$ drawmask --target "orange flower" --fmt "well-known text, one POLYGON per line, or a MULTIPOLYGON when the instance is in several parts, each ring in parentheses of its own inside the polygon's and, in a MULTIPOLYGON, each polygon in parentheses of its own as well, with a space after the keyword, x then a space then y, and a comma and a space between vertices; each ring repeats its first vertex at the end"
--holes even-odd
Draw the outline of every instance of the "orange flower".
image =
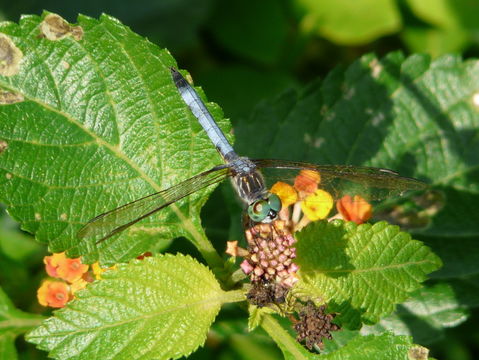
POLYGON ((333 206, 334 202, 332 196, 327 192, 323 190, 319 189, 312 194, 306 197, 306 198, 301 204, 301 208, 303 212, 309 220, 314 221, 326 218, 331 210, 333 206))
POLYGON ((282 182, 276 182, 272 187, 270 191, 275 194, 280 198, 282 205, 283 209, 289 206, 297 201, 297 193, 295 189, 290 185, 286 183, 282 182))
POLYGON ((73 259, 67 258, 64 252, 60 253, 56 253, 51 256, 44 256, 44 262, 46 266, 46 271, 50 276, 63 279, 71 283, 81 278, 84 273, 88 271, 88 265, 86 265, 81 263, 81 258, 77 258, 73 259))
POLYGON ((358 195, 354 195, 354 199, 349 195, 344 195, 341 199, 337 201, 336 206, 338 211, 342 216, 344 220, 348 221, 352 221, 358 224, 362 224, 371 218, 372 214, 372 205, 368 203, 365 199, 358 195))
POLYGON ((60 308, 65 306, 65 304, 69 301, 70 297, 69 291, 69 287, 66 283, 59 281, 46 280, 42 283, 41 287, 37 291, 37 297, 40 304, 44 306, 48 306, 56 308, 60 308))
POLYGON ((43 261, 45 265, 47 274, 52 277, 59 277, 57 273, 57 269, 59 265, 59 262, 63 261, 66 257, 65 253, 63 252, 61 253, 54 253, 53 255, 44 257, 43 261))
POLYGON ((314 193, 318 188, 318 186, 321 180, 320 174, 316 171, 310 170, 301 170, 299 174, 295 179, 294 184, 295 189, 303 195, 305 196, 314 193))

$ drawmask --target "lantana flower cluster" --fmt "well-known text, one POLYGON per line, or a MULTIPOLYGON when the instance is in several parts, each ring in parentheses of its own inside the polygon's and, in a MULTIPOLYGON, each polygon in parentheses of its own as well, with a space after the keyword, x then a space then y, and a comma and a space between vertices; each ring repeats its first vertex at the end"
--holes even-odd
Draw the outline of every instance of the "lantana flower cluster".
MULTIPOLYGON (((245 231, 248 248, 244 249, 238 246, 238 241, 228 242, 226 253, 231 255, 245 257, 240 266, 244 273, 249 276, 253 285, 261 283, 271 286, 273 284, 284 289, 290 289, 298 280, 297 272, 300 268, 293 262, 296 255, 294 232, 300 230, 311 222, 326 219, 334 208, 334 199, 330 193, 320 188, 321 180, 320 173, 312 170, 302 170, 295 179, 293 185, 283 182, 278 182, 273 185, 270 191, 280 198, 282 205, 282 209, 277 220, 270 224, 257 223, 245 231)), ((337 214, 329 219, 342 219, 360 224, 368 220, 372 214, 372 206, 358 194, 353 197, 346 195, 336 202, 337 214)))
MULTIPOLYGON (((326 219, 331 212, 334 206, 334 200, 332 195, 325 190, 320 188, 321 181, 321 177, 320 173, 312 170, 302 170, 295 180, 293 186, 287 183, 281 182, 275 183, 271 189, 271 192, 279 196, 282 202, 282 210, 279 215, 280 219, 290 222, 294 232, 300 230, 311 222, 326 219)), ((365 199, 358 195, 345 195, 336 201, 337 214, 329 219, 342 219, 348 221, 353 221, 359 224, 363 223, 370 219, 372 215, 372 206, 365 199)))
POLYGON ((44 280, 37 292, 37 297, 40 304, 44 306, 59 308, 63 307, 69 301, 73 298, 75 292, 80 289, 85 287, 88 282, 93 281, 88 272, 89 266, 81 262, 81 258, 70 259, 63 253, 56 253, 50 256, 44 256, 44 261, 46 272, 52 278, 44 280))
POLYGON ((46 272, 51 277, 43 281, 40 287, 37 291, 37 298, 40 304, 47 307, 60 308, 65 306, 67 302, 73 299, 75 292, 86 287, 87 284, 101 278, 101 274, 108 269, 100 267, 98 263, 95 263, 90 266, 81 262, 81 258, 68 258, 64 252, 60 253, 54 253, 53 255, 44 257, 44 261, 46 272))

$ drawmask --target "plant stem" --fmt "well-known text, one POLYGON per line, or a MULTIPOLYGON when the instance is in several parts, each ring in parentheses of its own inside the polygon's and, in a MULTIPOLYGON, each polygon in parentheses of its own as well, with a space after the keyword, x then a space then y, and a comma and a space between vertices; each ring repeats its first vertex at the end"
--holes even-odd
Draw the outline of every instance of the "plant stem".
POLYGON ((308 360, 309 357, 306 354, 304 349, 296 341, 278 322, 272 315, 264 315, 261 324, 262 328, 266 331, 282 350, 284 355, 290 355, 290 357, 299 360, 308 360))
POLYGON ((237 302, 245 301, 246 297, 245 296, 245 290, 243 289, 236 289, 238 290, 234 290, 228 291, 226 292, 225 301, 226 302, 230 303, 237 302))
POLYGON ((194 227, 190 227, 189 230, 194 240, 192 241, 205 260, 214 273, 216 269, 224 269, 224 261, 213 246, 209 239, 206 236, 204 232, 198 232, 194 227))

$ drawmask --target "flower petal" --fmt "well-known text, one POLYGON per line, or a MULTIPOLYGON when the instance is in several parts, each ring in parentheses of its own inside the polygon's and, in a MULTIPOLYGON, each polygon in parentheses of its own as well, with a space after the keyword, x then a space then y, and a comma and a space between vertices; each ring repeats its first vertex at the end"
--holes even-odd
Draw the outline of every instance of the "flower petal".
POLYGON ((296 202, 298 197, 296 191, 294 187, 286 183, 282 182, 276 182, 272 187, 270 191, 275 194, 280 198, 281 202, 283 208, 285 208, 296 202))
POLYGON ((65 282, 59 281, 47 280, 42 283, 41 287, 37 290, 37 296, 38 300, 41 305, 46 306, 58 308, 64 307, 71 297, 69 291, 69 286, 65 282))
POLYGON ((350 195, 346 195, 336 202, 336 207, 338 211, 346 221, 352 221, 358 224, 362 224, 370 219, 372 215, 372 205, 359 195, 354 195, 353 199, 350 195))
POLYGON ((318 188, 319 182, 320 184, 321 178, 319 172, 311 170, 301 170, 299 174, 295 179, 294 184, 294 188, 304 196, 306 196, 314 193, 318 188))
POLYGON ((312 194, 306 197, 304 201, 301 204, 301 208, 304 214, 312 221, 314 221, 326 218, 330 212, 333 206, 334 202, 332 196, 327 192, 321 189, 318 189, 312 194))

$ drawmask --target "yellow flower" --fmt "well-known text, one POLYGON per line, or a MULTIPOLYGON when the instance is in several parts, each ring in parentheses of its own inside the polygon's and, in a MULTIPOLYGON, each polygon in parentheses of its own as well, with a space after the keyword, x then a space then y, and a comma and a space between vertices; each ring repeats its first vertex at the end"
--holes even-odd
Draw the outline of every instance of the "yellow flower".
POLYGON ((101 268, 98 262, 95 263, 91 265, 91 266, 95 279, 97 280, 101 279, 101 275, 106 271, 112 269, 116 269, 117 267, 115 264, 114 266, 107 268, 101 268))
POLYGON ((312 194, 306 197, 304 201, 301 204, 301 208, 303 212, 309 220, 314 221, 326 218, 330 212, 333 206, 334 202, 332 196, 327 192, 323 190, 319 189, 312 194))
POLYGON ((272 187, 270 191, 275 194, 280 198, 282 205, 283 209, 289 206, 297 201, 297 193, 293 186, 283 182, 276 182, 272 187))
POLYGON ((77 280, 70 285, 70 290, 72 294, 75 294, 75 292, 82 289, 86 287, 86 286, 89 282, 85 280, 82 278, 81 278, 77 280))

